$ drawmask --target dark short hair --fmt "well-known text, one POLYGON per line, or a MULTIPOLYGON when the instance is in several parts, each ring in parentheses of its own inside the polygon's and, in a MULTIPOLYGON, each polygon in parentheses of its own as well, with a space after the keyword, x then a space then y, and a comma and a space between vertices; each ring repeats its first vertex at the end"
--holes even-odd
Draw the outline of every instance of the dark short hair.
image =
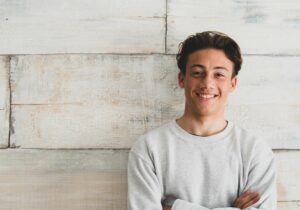
POLYGON ((176 56, 177 64, 181 72, 185 75, 186 71, 186 66, 189 54, 201 49, 211 48, 223 50, 228 59, 232 61, 234 65, 233 73, 232 77, 236 76, 241 68, 242 62, 242 57, 240 48, 236 42, 231 38, 227 35, 221 32, 215 31, 206 31, 190 36, 185 40, 179 44, 179 50, 176 56))

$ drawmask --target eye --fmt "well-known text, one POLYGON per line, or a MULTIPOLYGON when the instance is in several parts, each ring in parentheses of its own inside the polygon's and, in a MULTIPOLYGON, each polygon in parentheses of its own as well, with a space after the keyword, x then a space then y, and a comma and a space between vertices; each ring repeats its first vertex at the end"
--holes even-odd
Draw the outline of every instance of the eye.
POLYGON ((216 73, 216 76, 219 77, 225 77, 225 75, 220 73, 216 73))
POLYGON ((199 72, 193 72, 192 75, 194 76, 198 76, 202 74, 199 72))

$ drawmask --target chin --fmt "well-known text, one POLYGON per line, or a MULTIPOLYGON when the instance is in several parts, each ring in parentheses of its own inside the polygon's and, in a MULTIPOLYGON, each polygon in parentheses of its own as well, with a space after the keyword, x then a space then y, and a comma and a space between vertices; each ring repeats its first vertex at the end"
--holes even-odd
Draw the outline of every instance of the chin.
POLYGON ((214 115, 214 111, 210 110, 197 109, 195 112, 198 116, 213 116, 214 115))

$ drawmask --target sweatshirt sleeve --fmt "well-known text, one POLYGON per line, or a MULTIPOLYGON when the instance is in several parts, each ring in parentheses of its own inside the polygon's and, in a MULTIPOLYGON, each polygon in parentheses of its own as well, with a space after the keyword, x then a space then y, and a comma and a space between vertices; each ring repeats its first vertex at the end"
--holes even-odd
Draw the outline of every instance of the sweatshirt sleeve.
POLYGON ((128 194, 127 196, 128 210, 139 210, 143 209, 152 210, 162 210, 162 205, 161 201, 163 194, 153 166, 154 165, 150 163, 137 153, 133 151, 130 151, 128 159, 128 194))
POLYGON ((260 193, 260 200, 251 206, 245 209, 246 210, 277 210, 277 193, 276 182, 277 178, 276 167, 275 156, 271 149, 265 151, 263 155, 257 159, 251 167, 248 175, 248 179, 245 187, 243 191, 254 191, 260 193))
MULTIPOLYGON (((276 167, 275 158, 273 153, 271 149, 257 155, 253 164, 251 164, 250 169, 247 175, 247 181, 245 186, 242 192, 250 191, 259 192, 260 196, 260 200, 254 204, 243 210, 277 210, 277 201, 276 178, 277 176, 276 171, 276 167)), ((173 205, 171 210, 239 210, 239 208, 229 207, 223 207, 210 209, 206 207, 193 203, 180 199, 176 199, 173 205)))

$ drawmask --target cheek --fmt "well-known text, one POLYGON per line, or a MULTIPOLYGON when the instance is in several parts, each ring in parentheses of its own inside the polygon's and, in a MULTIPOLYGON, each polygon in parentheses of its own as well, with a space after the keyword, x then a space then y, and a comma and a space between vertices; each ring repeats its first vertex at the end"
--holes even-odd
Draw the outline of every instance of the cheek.
POLYGON ((197 82, 198 81, 196 81, 192 79, 188 80, 187 79, 185 85, 186 89, 192 89, 194 86, 195 88, 195 86, 197 82))
POLYGON ((226 82, 223 83, 219 85, 219 89, 223 96, 224 95, 228 95, 231 91, 231 84, 229 84, 226 82))

